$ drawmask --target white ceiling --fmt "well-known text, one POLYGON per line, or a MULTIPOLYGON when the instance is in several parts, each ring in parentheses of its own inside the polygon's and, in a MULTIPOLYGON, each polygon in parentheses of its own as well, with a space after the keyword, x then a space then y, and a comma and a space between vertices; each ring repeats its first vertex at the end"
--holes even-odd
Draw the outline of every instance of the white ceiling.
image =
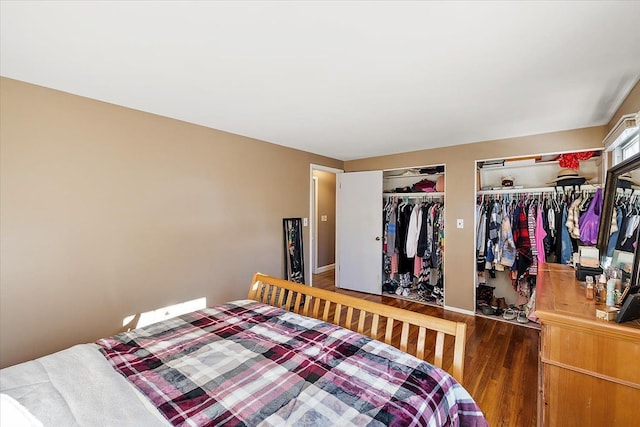
POLYGON ((121 2, 2 1, 0 13, 0 75, 344 160, 487 140, 606 124, 640 76, 640 2, 578 1, 562 2, 272 2, 183 2, 155 1, 121 2))

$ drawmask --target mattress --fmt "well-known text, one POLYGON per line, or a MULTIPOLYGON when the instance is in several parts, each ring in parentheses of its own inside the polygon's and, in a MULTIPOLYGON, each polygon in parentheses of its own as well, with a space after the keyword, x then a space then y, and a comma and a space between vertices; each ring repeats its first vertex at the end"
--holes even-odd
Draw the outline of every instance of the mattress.
POLYGON ((96 343, 80 345, 0 371, 0 392, 12 397, 45 425, 163 426, 170 425, 256 425, 269 426, 292 425, 469 425, 487 426, 482 413, 465 389, 446 372, 388 345, 335 325, 248 300, 242 300, 201 310, 101 340, 96 343))

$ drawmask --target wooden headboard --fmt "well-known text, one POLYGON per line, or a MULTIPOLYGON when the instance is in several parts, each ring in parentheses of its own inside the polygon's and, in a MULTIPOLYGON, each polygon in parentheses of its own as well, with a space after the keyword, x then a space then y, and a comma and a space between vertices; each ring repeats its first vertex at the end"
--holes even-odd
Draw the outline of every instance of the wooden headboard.
POLYGON ((411 354, 442 369, 445 349, 445 335, 453 336, 454 344, 451 373, 456 380, 462 384, 463 376, 466 333, 466 324, 439 318, 330 291, 311 287, 256 273, 249 291, 248 298, 303 315, 332 323, 385 342, 407 352, 412 348, 411 354), (430 331, 435 332, 435 349, 427 348, 427 337, 430 331), (412 326, 417 329, 417 340, 414 346, 409 343, 410 330, 412 326), (402 325, 399 342, 394 335, 394 328, 396 324, 402 325), (429 355, 433 355, 432 360, 427 360, 429 355), (384 327, 384 335, 380 332, 384 327))

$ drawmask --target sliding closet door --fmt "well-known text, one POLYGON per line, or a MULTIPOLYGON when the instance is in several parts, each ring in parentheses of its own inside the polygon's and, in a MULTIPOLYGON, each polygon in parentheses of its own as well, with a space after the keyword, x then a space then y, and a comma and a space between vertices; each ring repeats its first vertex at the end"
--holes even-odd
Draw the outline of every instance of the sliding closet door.
POLYGON ((382 267, 382 171, 368 171, 364 172, 343 173, 337 175, 338 207, 337 253, 338 266, 336 273, 336 284, 341 288, 381 295, 382 289, 381 277, 382 267))

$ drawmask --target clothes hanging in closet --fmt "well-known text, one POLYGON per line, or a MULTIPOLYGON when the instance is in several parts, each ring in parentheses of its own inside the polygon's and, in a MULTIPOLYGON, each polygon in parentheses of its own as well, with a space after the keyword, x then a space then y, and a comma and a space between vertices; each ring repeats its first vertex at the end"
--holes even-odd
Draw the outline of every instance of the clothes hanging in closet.
POLYGON ((525 271, 535 275, 538 262, 554 262, 566 264, 571 262, 572 255, 582 243, 580 239, 580 220, 588 208, 593 198, 591 193, 576 191, 565 193, 552 193, 512 197, 508 194, 503 196, 479 198, 476 208, 476 214, 478 227, 476 231, 476 250, 478 271, 483 271, 487 268, 491 269, 500 265, 517 270, 520 276, 525 271), (513 237, 517 254, 511 265, 512 249, 510 245, 509 231, 513 237), (497 243, 495 238, 498 221, 501 221, 502 231, 497 243), (505 219, 500 220, 499 211, 505 219), (506 251, 506 258, 501 254, 506 251))
MULTIPOLYGON (((588 208, 592 199, 591 194, 576 191, 572 192, 513 195, 511 194, 479 197, 476 209, 477 226, 476 239, 477 272, 487 271, 494 278, 497 271, 505 270, 509 272, 514 290, 518 296, 517 305, 535 306, 535 288, 539 262, 554 262, 569 263, 579 243, 581 216, 588 208)), ((629 222, 628 233, 640 231, 640 214, 637 223, 629 222)), ((610 246, 623 244, 620 237, 610 246)), ((535 321, 535 314, 530 319, 535 321)))
POLYGON ((443 205, 440 201, 428 201, 412 203, 407 199, 400 201, 394 198, 389 198, 384 205, 383 209, 384 227, 383 291, 426 301, 437 301, 443 297, 442 256, 442 250, 444 243, 444 228, 443 205))

